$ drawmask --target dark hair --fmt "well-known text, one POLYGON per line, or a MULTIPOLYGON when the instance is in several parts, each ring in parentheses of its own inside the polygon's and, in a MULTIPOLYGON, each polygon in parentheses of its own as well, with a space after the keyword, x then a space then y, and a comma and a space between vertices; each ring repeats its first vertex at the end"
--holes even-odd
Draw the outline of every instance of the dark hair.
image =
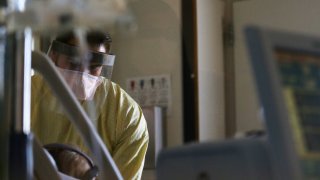
MULTIPOLYGON (((99 45, 104 44, 107 50, 110 51, 112 39, 109 33, 98 30, 90 30, 86 32, 86 40, 89 45, 99 45)), ((78 39, 77 38, 74 31, 66 31, 68 32, 61 33, 61 34, 57 36, 55 40, 60 42, 65 43, 70 45, 70 41, 74 40, 78 39)))

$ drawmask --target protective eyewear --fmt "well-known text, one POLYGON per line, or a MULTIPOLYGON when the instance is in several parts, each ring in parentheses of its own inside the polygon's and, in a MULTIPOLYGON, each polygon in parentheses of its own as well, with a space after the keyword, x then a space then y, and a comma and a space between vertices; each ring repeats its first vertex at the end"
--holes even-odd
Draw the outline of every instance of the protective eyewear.
POLYGON ((101 65, 113 66, 115 59, 115 55, 114 55, 103 53, 89 51, 84 53, 81 53, 81 49, 79 47, 73 46, 63 43, 57 41, 53 41, 51 46, 50 50, 63 54, 69 57, 75 64, 79 64, 83 63, 83 60, 86 60, 87 63, 95 65, 101 65))
POLYGON ((57 41, 53 41, 48 52, 53 51, 64 55, 68 57, 68 62, 74 64, 74 65, 83 66, 87 67, 88 69, 93 67, 102 66, 103 66, 102 75, 108 79, 111 79, 113 67, 115 60, 115 55, 90 51, 88 50, 84 51, 79 47, 70 45, 57 41))

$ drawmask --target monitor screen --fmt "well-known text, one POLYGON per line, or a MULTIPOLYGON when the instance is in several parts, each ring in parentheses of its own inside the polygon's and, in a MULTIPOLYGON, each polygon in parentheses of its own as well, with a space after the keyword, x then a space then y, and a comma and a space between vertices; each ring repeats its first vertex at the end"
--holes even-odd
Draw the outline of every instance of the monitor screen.
POLYGON ((301 162, 304 173, 307 177, 320 179, 320 52, 306 51, 297 49, 282 47, 274 47, 274 56, 276 60, 277 69, 278 69, 287 110, 289 114, 290 124, 292 127, 294 135, 294 140, 301 162))

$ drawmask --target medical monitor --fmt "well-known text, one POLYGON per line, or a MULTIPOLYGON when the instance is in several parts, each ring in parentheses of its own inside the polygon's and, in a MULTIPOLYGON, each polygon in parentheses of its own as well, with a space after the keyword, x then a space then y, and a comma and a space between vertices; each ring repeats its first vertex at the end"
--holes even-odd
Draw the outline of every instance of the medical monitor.
POLYGON ((257 27, 250 27, 245 30, 247 43, 259 98, 262 107, 271 149, 274 159, 274 166, 278 169, 277 173, 283 178, 288 179, 320 179, 320 36, 318 37, 301 34, 270 30, 257 27))
POLYGON ((223 180, 268 180, 275 179, 269 156, 269 149, 264 139, 235 139, 237 140, 232 140, 207 143, 190 144, 182 146, 163 150, 160 154, 157 163, 157 170, 156 172, 158 180, 208 180, 212 179, 223 180))

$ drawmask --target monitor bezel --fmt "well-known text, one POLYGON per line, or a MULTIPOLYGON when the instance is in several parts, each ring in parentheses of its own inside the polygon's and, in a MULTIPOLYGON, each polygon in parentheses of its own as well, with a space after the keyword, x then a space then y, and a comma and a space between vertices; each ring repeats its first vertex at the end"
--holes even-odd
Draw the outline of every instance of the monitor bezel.
POLYGON ((275 56, 274 50, 276 47, 280 47, 320 52, 320 38, 284 31, 277 31, 255 26, 250 26, 245 29, 246 40, 248 48, 256 85, 260 101, 263 109, 266 127, 268 134, 269 141, 271 145, 271 149, 274 155, 275 164, 277 167, 279 174, 286 179, 302 179, 302 174, 298 156, 298 151, 294 142, 294 135, 292 127, 290 125, 290 117, 282 90, 281 78, 277 68, 277 60, 275 56))

